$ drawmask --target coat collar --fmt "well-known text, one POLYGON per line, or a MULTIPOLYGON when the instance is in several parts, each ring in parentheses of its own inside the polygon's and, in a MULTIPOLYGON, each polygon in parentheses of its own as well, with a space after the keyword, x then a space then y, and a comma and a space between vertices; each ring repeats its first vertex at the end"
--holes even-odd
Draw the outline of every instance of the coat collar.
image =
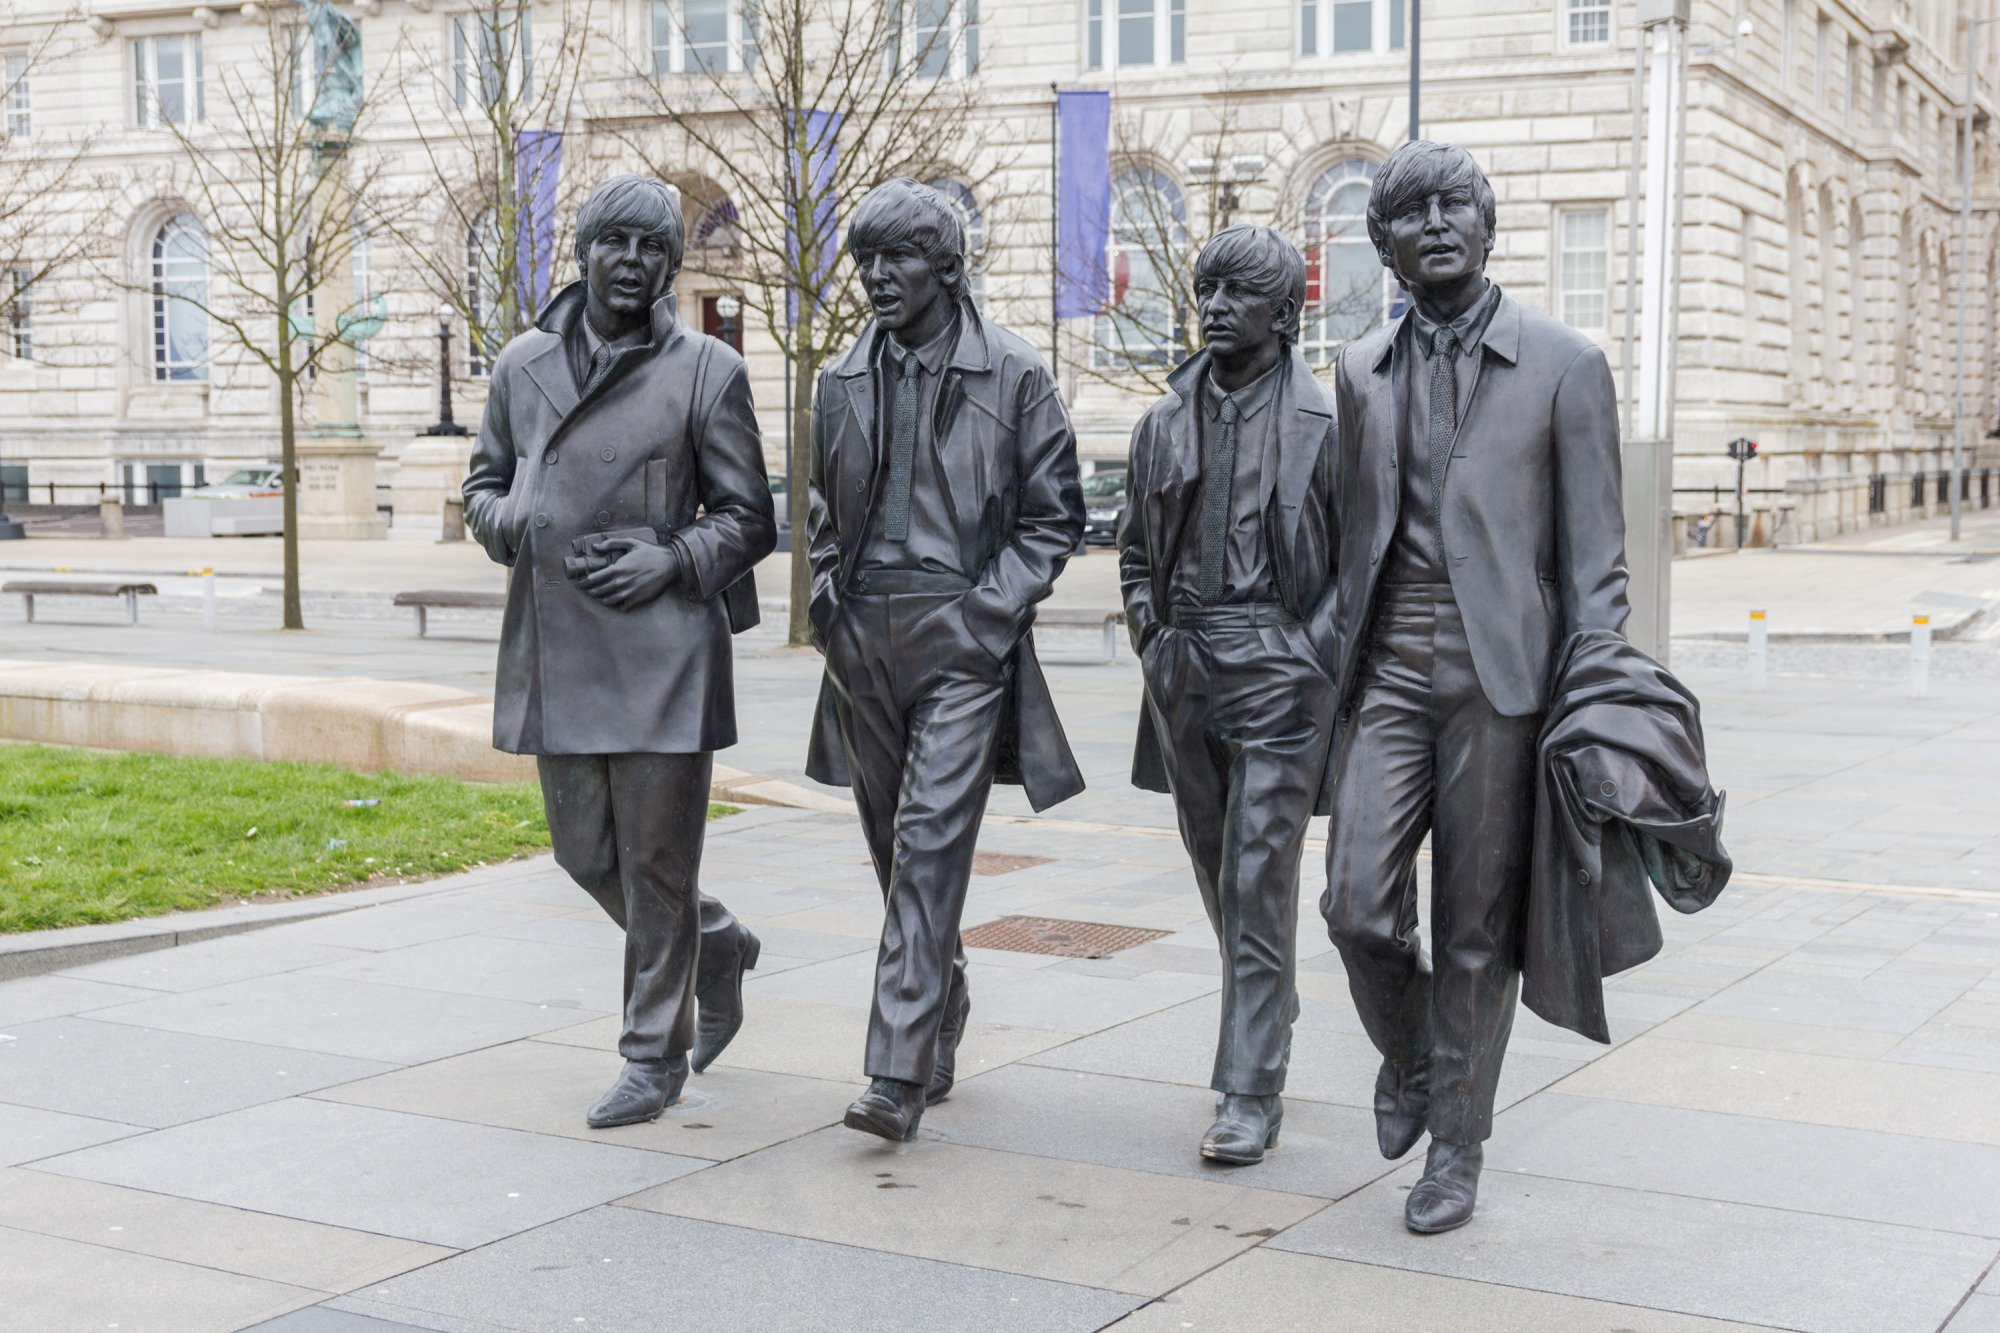
MULTIPOLYGON (((543 308, 536 320, 537 329, 550 336, 544 346, 523 361, 522 368, 564 418, 577 408, 581 396, 564 349, 566 338, 584 314, 586 290, 582 280, 563 287, 543 308)), ((675 294, 670 290, 655 301, 651 313, 651 340, 648 346, 657 351, 677 341, 683 331, 678 318, 675 294)))
MULTIPOLYGON (((583 317, 587 294, 585 282, 579 280, 564 286, 551 297, 536 317, 536 327, 547 333, 567 335, 577 321, 583 317)), ((654 301, 651 312, 651 342, 656 345, 669 341, 679 325, 676 293, 670 288, 654 301)))
MULTIPOLYGON (((1482 346, 1510 366, 1517 363, 1522 316, 1521 308, 1507 292, 1494 284, 1498 297, 1481 339, 1482 346)), ((1366 337, 1380 341, 1368 348, 1364 355, 1373 370, 1379 373, 1387 367, 1400 341, 1399 335, 1404 324, 1412 322, 1412 312, 1407 312, 1366 337)))
MULTIPOLYGON (((982 374, 991 370, 991 340, 985 319, 969 299, 961 299, 960 304, 959 332, 951 353, 950 368, 967 373, 982 374)), ((888 335, 871 319, 853 345, 835 364, 833 373, 839 378, 854 378, 868 374, 876 359, 880 340, 888 335)))

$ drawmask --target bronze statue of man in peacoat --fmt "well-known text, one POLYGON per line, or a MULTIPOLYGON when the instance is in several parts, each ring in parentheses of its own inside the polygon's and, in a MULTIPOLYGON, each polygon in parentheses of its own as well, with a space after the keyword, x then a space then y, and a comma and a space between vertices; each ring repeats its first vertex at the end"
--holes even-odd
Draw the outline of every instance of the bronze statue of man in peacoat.
POLYGON ((1146 688, 1133 776, 1137 786, 1171 792, 1200 893, 1223 955, 1221 1014, 1211 1085, 1222 1095, 1218 1118, 1200 1143, 1203 1157, 1230 1164, 1254 1164, 1277 1142, 1297 997, 1294 978, 1299 871, 1308 820, 1319 806, 1333 721, 1334 498, 1337 439, 1333 398, 1295 348, 1307 283, 1305 260, 1291 243, 1269 227, 1236 226, 1216 234, 1197 257, 1195 287, 1205 346, 1169 376, 1170 391, 1143 416, 1132 434, 1127 506, 1118 536, 1126 622, 1143 664, 1146 688))
POLYGON ((531 330, 512 340, 495 358, 481 430, 464 490, 467 522, 492 557, 513 569, 496 676, 493 741, 499 750, 536 755, 556 859, 626 932, 621 1078, 587 1116, 593 1128, 649 1121, 677 1099, 690 1069, 704 1069, 740 1027, 742 973, 757 962, 758 940, 697 885, 714 751, 735 743, 730 610, 755 605, 751 588, 737 585, 776 544, 773 508, 744 363, 731 349, 679 322, 669 290, 682 259, 685 231, 674 192, 658 180, 622 175, 596 188, 578 214, 575 254, 584 278, 556 294, 531 330))
POLYGON ((821 374, 815 399, 810 497, 811 619, 826 665, 806 772, 817 780, 851 786, 887 905, 865 1058, 871 1088, 847 1111, 847 1125, 894 1140, 912 1139, 923 1111, 949 1093, 969 1007, 959 930, 980 822, 993 780, 1019 781, 1038 810, 1083 788, 1037 662, 1030 632, 1035 609, 1080 541, 1084 521, 1074 437, 1052 373, 1025 341, 983 317, 968 297, 963 224, 949 203, 928 186, 898 178, 871 191, 854 213, 846 238, 876 316, 855 345, 821 374))

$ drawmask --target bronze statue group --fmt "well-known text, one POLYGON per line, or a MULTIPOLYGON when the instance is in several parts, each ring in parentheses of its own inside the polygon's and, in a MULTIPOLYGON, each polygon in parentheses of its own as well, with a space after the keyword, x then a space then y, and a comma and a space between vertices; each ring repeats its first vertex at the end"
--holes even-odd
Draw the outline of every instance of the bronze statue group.
MULTIPOLYGON (((1373 1097, 1380 1151, 1393 1161, 1430 1135, 1427 1163, 1405 1206, 1412 1231, 1443 1232, 1470 1220, 1516 1001, 1560 1025, 1608 1041, 1601 981, 1662 947, 1653 890, 1684 912, 1707 905, 1729 877, 1694 698, 1625 638, 1626 584, 1615 387, 1600 348, 1487 280, 1496 204, 1483 172, 1463 150, 1419 140, 1392 153, 1375 179, 1366 222, 1379 255, 1409 293, 1409 310, 1341 349, 1329 388, 1298 351, 1307 266, 1293 244, 1268 227, 1231 226, 1202 248, 1194 275, 1203 343, 1134 428, 1119 557, 1125 612, 1145 681, 1132 781, 1170 794, 1223 962, 1212 1123, 1199 1152, 1216 1163, 1252 1164, 1278 1145, 1295 1016, 1295 926, 1308 819, 1331 814, 1322 910, 1365 1028, 1383 1058, 1373 1097), (1430 950, 1419 932, 1416 862, 1430 838, 1430 950)), ((495 745, 537 757, 556 859, 626 932, 621 1077, 588 1115, 595 1128, 655 1119, 737 1034, 758 939, 697 886, 712 753, 735 742, 731 635, 757 618, 749 570, 775 547, 773 506, 743 360, 678 320, 669 291, 685 245, 675 194, 659 181, 624 175, 596 189, 578 215, 574 282, 497 359, 465 494, 467 521, 493 558, 513 568, 496 681, 495 745)), ((812 778, 850 787, 886 903, 859 1097, 844 1123, 900 1143, 950 1090, 971 1004, 960 930, 979 827, 993 782, 1019 783, 1039 811, 1083 789, 1033 646, 1034 612, 1079 544, 1084 520, 1074 436, 1050 366, 970 300, 961 221, 931 188, 902 178, 877 187, 850 218, 845 239, 875 319, 820 377, 814 402, 810 494, 811 627, 825 667, 806 763, 812 778)))

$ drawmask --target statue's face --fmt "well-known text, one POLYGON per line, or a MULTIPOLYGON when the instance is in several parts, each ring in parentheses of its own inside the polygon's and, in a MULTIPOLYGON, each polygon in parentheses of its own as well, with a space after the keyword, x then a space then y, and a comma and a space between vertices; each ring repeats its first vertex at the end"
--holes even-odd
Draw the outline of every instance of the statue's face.
POLYGON ((857 251, 856 259, 869 300, 879 326, 892 333, 912 325, 937 302, 948 299, 949 292, 943 277, 935 270, 930 259, 914 246, 898 246, 884 249, 857 251))
POLYGON ((1482 269, 1486 255, 1484 219, 1469 189, 1452 187, 1412 202, 1388 221, 1393 267, 1398 276, 1411 285, 1446 286, 1482 269))
POLYGON ((1197 284, 1196 295, 1204 344, 1211 353, 1228 359, 1280 342, 1291 313, 1289 300, 1255 293, 1232 277, 1205 278, 1197 284))
POLYGON ((669 258, 664 236, 621 225, 607 228, 591 242, 586 255, 586 281, 589 291, 614 315, 632 317, 647 310, 666 288, 669 258))

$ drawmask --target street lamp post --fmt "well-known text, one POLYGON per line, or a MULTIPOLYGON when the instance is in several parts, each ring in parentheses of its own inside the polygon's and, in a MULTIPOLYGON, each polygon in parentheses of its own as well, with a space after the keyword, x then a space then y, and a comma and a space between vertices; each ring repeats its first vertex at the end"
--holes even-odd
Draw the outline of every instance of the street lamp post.
POLYGON ((739 298, 730 294, 725 294, 717 298, 716 311, 722 321, 721 329, 723 342, 733 347, 736 343, 737 320, 741 312, 742 304, 739 298))
POLYGON ((1962 174, 1960 260, 1956 274, 1957 298, 1955 365, 1955 401, 1951 475, 1949 479, 1950 539, 1955 542, 1960 539, 1965 480, 1964 442, 1966 410, 1965 358, 1968 291, 1971 282, 1970 253, 1974 175, 1973 132, 1977 61, 1980 29, 2000 20, 2000 16, 1968 21, 1965 54, 1966 83, 1962 111, 1961 162, 1962 174))
POLYGON ((468 429, 454 421, 451 392, 450 327, 454 307, 449 303, 440 303, 436 310, 440 351, 439 421, 421 433, 428 436, 462 436, 469 433, 468 429))

